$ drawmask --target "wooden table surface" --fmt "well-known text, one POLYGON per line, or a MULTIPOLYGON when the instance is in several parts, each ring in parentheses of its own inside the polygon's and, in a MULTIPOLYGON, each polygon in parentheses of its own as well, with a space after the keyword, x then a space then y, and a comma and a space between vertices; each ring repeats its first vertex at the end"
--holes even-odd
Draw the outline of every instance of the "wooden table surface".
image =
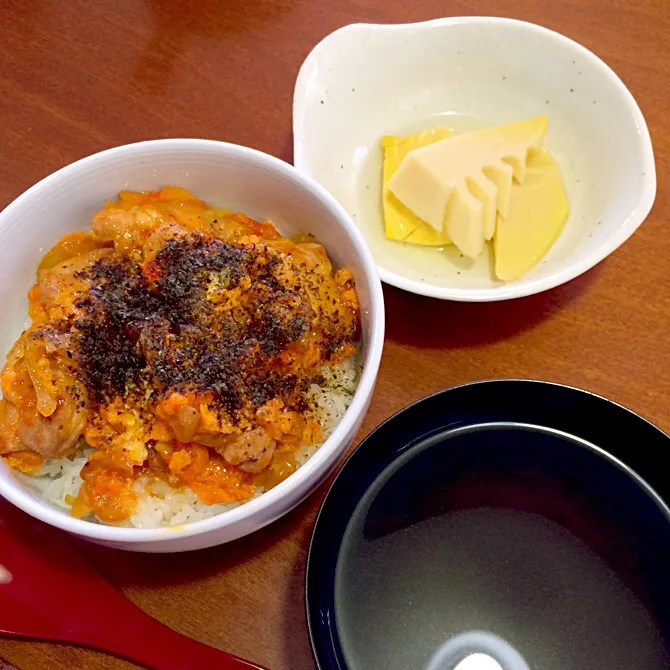
MULTIPOLYGON (((567 34, 596 52, 615 69, 636 97, 650 126, 658 166, 658 194, 652 214, 630 241, 589 274, 548 293, 504 304, 460 304, 431 301, 386 286, 387 340, 376 393, 359 438, 401 407, 429 393, 463 382, 494 377, 538 378, 579 386, 617 400, 670 431, 670 94, 670 3, 666 0, 467 0, 192 0, 0 0, 0 208, 47 174, 81 157, 112 146, 151 138, 198 137, 233 141, 291 160, 291 105, 295 75, 312 46, 332 30, 352 22, 406 22, 460 14, 502 15, 533 21, 567 34)), ((85 551, 105 575, 147 612, 179 631, 277 670, 313 669, 304 611, 304 568, 311 529, 326 486, 282 520, 251 537, 217 548, 187 555, 134 555, 90 546, 85 551)), ((0 640, 0 656, 21 669, 80 668, 128 668, 132 665, 94 652, 49 644, 0 640)))

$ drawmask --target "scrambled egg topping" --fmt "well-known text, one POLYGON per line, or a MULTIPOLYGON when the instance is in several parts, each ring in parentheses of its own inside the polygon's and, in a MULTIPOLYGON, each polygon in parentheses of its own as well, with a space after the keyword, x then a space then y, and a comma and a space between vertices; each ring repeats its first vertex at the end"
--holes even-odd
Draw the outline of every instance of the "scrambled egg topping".
POLYGON ((93 217, 92 232, 67 235, 41 260, 37 283, 29 293, 31 324, 11 349, 0 379, 0 453, 9 465, 25 472, 36 472, 44 459, 71 456, 87 445, 93 449, 81 474, 84 483, 76 499, 69 500, 74 516, 93 514, 108 522, 121 522, 133 513, 137 498, 132 485, 142 474, 161 479, 176 487, 189 485, 206 504, 240 501, 251 497, 256 486, 270 488, 289 475, 296 467, 293 455, 298 447, 320 442, 321 432, 308 393, 326 366, 335 366, 353 354, 359 325, 359 307, 352 274, 346 267, 334 270, 323 247, 307 236, 290 239, 281 236, 271 223, 212 208, 182 188, 170 187, 151 193, 123 192, 93 217))

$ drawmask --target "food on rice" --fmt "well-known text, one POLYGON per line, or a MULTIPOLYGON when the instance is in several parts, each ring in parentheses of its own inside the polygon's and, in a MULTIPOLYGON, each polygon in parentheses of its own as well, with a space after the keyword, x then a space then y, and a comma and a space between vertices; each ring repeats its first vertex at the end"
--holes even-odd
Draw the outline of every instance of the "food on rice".
POLYGON ((182 188, 170 187, 151 193, 124 192, 92 217, 92 232, 67 235, 41 260, 36 284, 28 294, 32 323, 10 350, 0 380, 0 454, 6 463, 29 476, 30 485, 48 501, 71 510, 73 516, 141 528, 184 523, 216 514, 262 493, 285 479, 317 449, 345 412, 356 386, 355 344, 359 328, 359 307, 352 274, 346 267, 334 270, 323 247, 310 236, 282 237, 272 224, 211 207, 182 188))

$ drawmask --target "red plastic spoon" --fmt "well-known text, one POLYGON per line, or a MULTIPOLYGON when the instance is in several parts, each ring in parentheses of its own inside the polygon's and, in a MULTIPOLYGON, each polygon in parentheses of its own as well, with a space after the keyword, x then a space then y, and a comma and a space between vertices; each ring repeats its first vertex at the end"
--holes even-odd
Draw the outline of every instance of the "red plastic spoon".
POLYGON ((261 670, 258 666, 184 636, 153 619, 136 607, 98 573, 67 541, 64 535, 27 515, 0 498, 0 634, 72 643, 113 653, 152 668, 169 669, 216 668, 222 670, 261 670))

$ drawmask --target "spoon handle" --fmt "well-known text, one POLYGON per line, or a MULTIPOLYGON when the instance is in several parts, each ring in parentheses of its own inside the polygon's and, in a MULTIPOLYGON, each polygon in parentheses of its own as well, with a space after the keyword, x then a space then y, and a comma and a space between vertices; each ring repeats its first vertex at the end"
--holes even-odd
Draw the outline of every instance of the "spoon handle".
POLYGON ((119 655, 159 670, 177 670, 189 668, 218 668, 222 670, 260 670, 258 666, 179 634, 146 614, 109 583, 70 544, 63 535, 14 508, 0 499, 0 635, 65 642, 92 647, 119 655))

